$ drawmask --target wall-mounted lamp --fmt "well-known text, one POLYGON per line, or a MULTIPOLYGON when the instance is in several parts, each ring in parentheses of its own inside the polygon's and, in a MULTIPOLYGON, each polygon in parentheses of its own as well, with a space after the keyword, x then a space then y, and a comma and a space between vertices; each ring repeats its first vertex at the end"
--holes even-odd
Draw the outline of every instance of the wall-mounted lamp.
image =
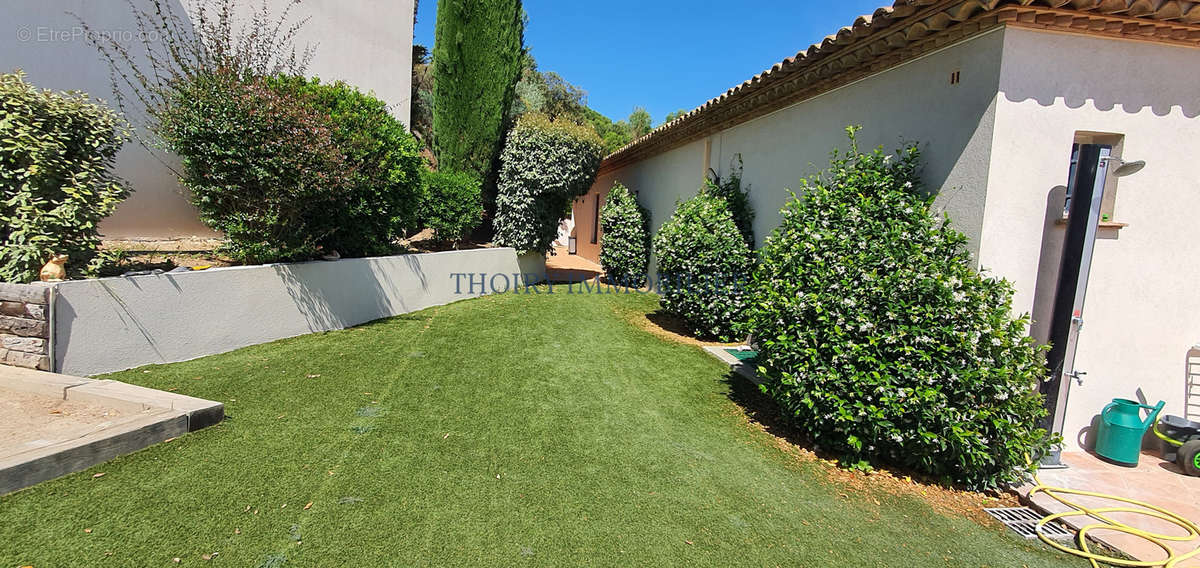
POLYGON ((1108 162, 1110 174, 1118 178, 1128 176, 1139 172, 1146 166, 1146 162, 1142 160, 1128 162, 1116 157, 1105 157, 1104 160, 1108 162))

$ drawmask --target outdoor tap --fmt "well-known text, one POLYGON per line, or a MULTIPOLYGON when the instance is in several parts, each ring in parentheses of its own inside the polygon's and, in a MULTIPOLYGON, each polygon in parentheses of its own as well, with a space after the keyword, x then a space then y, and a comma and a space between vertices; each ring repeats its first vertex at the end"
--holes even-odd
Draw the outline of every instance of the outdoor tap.
POLYGON ((1083 385, 1083 375, 1086 375, 1088 372, 1076 370, 1066 374, 1067 376, 1075 379, 1076 383, 1079 385, 1083 385))

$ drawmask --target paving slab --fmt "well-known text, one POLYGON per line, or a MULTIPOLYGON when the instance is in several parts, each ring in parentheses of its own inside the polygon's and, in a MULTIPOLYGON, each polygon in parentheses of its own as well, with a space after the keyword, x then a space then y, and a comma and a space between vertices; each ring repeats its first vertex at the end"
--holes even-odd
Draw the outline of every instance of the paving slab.
POLYGON ((59 397, 65 399, 65 392, 67 388, 87 384, 91 379, 10 366, 0 366, 0 388, 16 391, 22 391, 59 397))
POLYGON ((703 349, 718 359, 728 364, 733 372, 749 380, 755 384, 762 384, 762 378, 757 374, 757 369, 754 365, 739 359, 726 350, 737 347, 713 346, 705 346, 703 349))
POLYGON ((74 472, 80 471, 122 455, 128 454, 158 443, 187 433, 187 417, 182 412, 158 409, 123 420, 77 438, 62 440, 40 447, 32 448, 0 458, 0 495, 21 489, 74 472))
MULTIPOLYGON (((1137 500, 1169 510, 1194 523, 1200 523, 1200 477, 1185 476, 1176 464, 1163 461, 1156 453, 1144 452, 1134 468, 1113 465, 1085 452, 1063 452, 1061 461, 1069 467, 1062 469, 1041 469, 1037 474, 1044 485, 1115 495, 1137 500)), ((1088 535, 1141 561, 1159 561, 1166 558, 1166 553, 1156 545, 1142 538, 1115 531, 1093 530, 1088 535)), ((1185 536, 1185 532, 1177 526, 1146 515, 1114 513, 1112 519, 1137 528, 1166 535, 1185 536)), ((1017 490, 1024 500, 1032 507, 1046 514, 1071 510, 1061 503, 1042 493, 1035 494, 1032 499, 1027 498, 1032 485, 1027 485, 1017 490)), ((1086 507, 1103 507, 1126 506, 1119 502, 1085 496, 1063 495, 1069 500, 1086 507)), ((1099 522, 1084 515, 1062 519, 1074 530, 1099 522)), ((1176 553, 1190 552, 1200 546, 1200 539, 1186 542, 1169 542, 1176 553)), ((1200 556, 1178 564, 1176 568, 1200 568, 1200 556)))

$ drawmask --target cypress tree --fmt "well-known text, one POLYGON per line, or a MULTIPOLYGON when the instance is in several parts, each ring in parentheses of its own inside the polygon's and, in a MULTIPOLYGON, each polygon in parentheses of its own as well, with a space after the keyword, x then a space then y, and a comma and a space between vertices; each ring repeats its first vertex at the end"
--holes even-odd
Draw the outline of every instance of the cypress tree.
POLYGON ((440 169, 467 172, 482 180, 486 216, 489 220, 494 212, 496 175, 503 138, 509 126, 506 118, 522 68, 524 13, 520 0, 440 0, 438 4, 433 61, 434 70, 433 149, 440 169))

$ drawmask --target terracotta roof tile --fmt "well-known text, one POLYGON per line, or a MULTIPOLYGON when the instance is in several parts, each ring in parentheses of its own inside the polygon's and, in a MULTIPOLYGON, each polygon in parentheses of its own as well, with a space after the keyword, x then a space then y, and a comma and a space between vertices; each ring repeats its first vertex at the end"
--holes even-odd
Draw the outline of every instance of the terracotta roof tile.
POLYGON ((604 160, 603 171, 642 159, 722 129, 894 65, 927 51, 999 25, 1020 25, 1112 36, 1133 36, 1144 39, 1200 46, 1200 2, 1185 0, 899 0, 855 19, 853 24, 786 59, 614 152, 604 160))

